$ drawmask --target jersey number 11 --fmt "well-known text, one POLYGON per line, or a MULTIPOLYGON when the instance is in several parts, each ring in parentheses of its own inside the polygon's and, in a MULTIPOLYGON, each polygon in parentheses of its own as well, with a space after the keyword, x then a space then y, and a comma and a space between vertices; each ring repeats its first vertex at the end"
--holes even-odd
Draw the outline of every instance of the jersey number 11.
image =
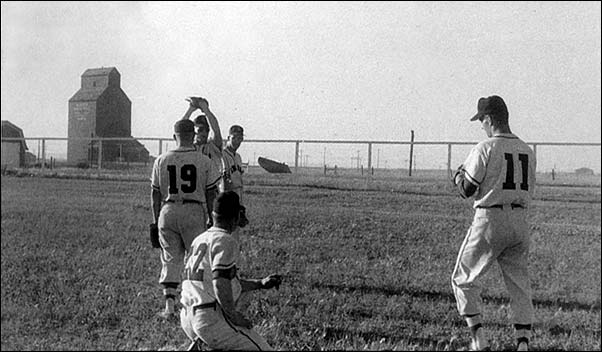
MULTIPOLYGON (((506 177, 505 181, 502 186, 503 189, 516 189, 516 184, 514 181, 514 163, 513 154, 509 153, 504 153, 505 159, 507 163, 506 177)), ((522 176, 522 181, 520 184, 520 189, 523 190, 528 191, 528 155, 519 153, 518 158, 521 164, 522 176)))

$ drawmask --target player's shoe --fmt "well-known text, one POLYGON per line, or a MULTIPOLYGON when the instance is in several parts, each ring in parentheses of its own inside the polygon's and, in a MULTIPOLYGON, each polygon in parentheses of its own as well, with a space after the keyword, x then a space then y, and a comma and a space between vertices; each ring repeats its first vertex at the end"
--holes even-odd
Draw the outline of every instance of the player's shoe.
POLYGON ((474 338, 473 336, 470 347, 469 351, 490 351, 490 347, 488 342, 483 328, 479 328, 476 333, 474 338))
POLYGON ((163 310, 163 311, 160 312, 156 315, 164 320, 174 320, 176 317, 176 313, 163 310))
POLYGON ((517 346, 517 351, 528 351, 528 343, 526 342, 519 342, 517 346))
POLYGON ((195 341, 190 344, 187 350, 188 351, 203 351, 203 343, 201 339, 200 338, 196 338, 195 341))

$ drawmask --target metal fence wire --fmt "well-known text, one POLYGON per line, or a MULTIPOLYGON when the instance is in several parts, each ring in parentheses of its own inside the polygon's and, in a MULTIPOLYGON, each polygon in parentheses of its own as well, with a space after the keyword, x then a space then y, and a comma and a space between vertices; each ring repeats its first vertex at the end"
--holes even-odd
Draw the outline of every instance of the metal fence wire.
MULTIPOLYGON (((452 170, 463 162, 470 149, 479 142, 436 141, 318 140, 300 140, 250 139, 244 141, 239 150, 244 163, 250 166, 257 166, 257 158, 262 157, 287 164, 293 172, 299 172, 306 168, 321 168, 326 172, 335 170, 356 170, 361 173, 369 173, 375 170, 402 170, 411 176, 412 170, 452 170)), ((103 156, 103 143, 121 141, 126 142, 134 140, 139 142, 149 151, 149 160, 142 163, 151 164, 155 157, 175 147, 175 141, 170 138, 151 137, 133 138, 90 138, 86 139, 95 150, 85 162, 67 162, 67 151, 70 138, 60 137, 36 137, 20 138, 2 138, 2 167, 38 167, 42 168, 69 167, 81 167, 102 169, 121 168, 132 163, 117 154, 112 160, 103 156), (27 147, 24 165, 14 165, 14 157, 7 155, 10 145, 24 142, 27 147)), ((590 169, 600 174, 600 143, 560 142, 527 142, 533 149, 536 155, 538 172, 572 172, 578 169, 590 169)))

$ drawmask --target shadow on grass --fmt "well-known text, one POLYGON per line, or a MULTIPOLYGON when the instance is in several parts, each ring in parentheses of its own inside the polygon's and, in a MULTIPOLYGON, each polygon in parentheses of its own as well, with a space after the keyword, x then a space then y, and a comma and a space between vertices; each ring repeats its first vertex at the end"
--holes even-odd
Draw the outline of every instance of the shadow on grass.
MULTIPOLYGON (((443 292, 426 290, 415 288, 395 288, 365 285, 352 286, 348 285, 327 284, 315 283, 310 286, 313 288, 321 288, 339 292, 358 292, 362 294, 381 294, 387 296, 404 295, 421 299, 431 300, 446 301, 455 304, 455 296, 450 292, 443 292)), ((590 304, 573 301, 567 301, 560 299, 551 300, 533 299, 533 306, 547 308, 561 308, 566 311, 579 310, 597 312, 601 312, 600 302, 590 304)), ((504 297, 500 297, 484 295, 482 298, 484 303, 501 305, 509 303, 509 299, 504 297)))
POLYGON ((351 337, 361 337, 367 344, 383 340, 384 338, 388 344, 396 344, 403 342, 409 345, 414 345, 435 347, 441 343, 441 339, 431 338, 425 338, 404 336, 397 334, 393 334, 380 331, 359 331, 347 328, 329 327, 325 327, 322 337, 327 341, 332 342, 343 339, 347 340, 351 337))

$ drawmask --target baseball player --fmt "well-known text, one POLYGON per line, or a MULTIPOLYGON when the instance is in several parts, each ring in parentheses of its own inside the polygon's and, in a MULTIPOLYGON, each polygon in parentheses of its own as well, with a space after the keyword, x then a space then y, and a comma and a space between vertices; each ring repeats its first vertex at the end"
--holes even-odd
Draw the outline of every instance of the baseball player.
MULTIPOLYGON (((197 150, 207 156, 213 162, 216 169, 222 172, 222 152, 223 142, 218 121, 214 114, 209 108, 209 104, 206 98, 198 97, 190 97, 186 100, 189 101, 189 107, 181 119, 188 120, 196 109, 200 109, 203 113, 194 119, 196 137, 194 143, 197 150), (210 138, 210 132, 212 132, 212 138, 210 138)), ((216 187, 215 191, 208 195, 207 204, 211 205, 217 193, 218 189, 216 187)), ((209 228, 211 225, 211 216, 209 216, 208 223, 209 228)))
POLYGON ((191 252, 185 266, 185 275, 182 285, 180 320, 182 329, 193 343, 188 350, 198 350, 201 339, 210 349, 223 350, 273 350, 264 339, 253 329, 251 323, 236 307, 236 302, 241 293, 260 289, 278 288, 282 280, 281 275, 270 275, 262 279, 241 279, 238 272, 240 253, 239 243, 232 237, 232 232, 237 226, 241 209, 238 195, 232 191, 226 191, 217 196, 212 214, 215 225, 192 241, 191 252))
POLYGON ((470 121, 479 120, 488 138, 480 142, 472 149, 464 163, 459 167, 452 180, 463 198, 474 197, 475 215, 470 228, 461 246, 452 276, 452 285, 459 313, 466 321, 472 335, 471 350, 483 350, 489 348, 489 342, 482 324, 479 280, 496 260, 501 268, 506 287, 511 297, 511 308, 518 350, 527 351, 528 347, 534 315, 530 282, 527 265, 530 242, 529 226, 527 221, 528 211, 534 191, 536 162, 534 153, 528 145, 511 132, 508 122, 508 110, 502 98, 496 95, 485 98, 480 98, 477 107, 478 112, 470 121))
POLYGON ((224 163, 223 178, 222 182, 220 184, 220 191, 230 190, 236 192, 240 198, 243 204, 243 180, 242 176, 244 172, 242 165, 242 159, 240 155, 237 151, 244 139, 244 131, 242 127, 238 125, 234 125, 230 127, 227 142, 222 154, 224 163))
MULTIPOLYGON (((244 131, 242 127, 238 125, 232 125, 229 130, 229 133, 226 145, 222 152, 222 159, 223 163, 222 172, 222 179, 219 185, 219 189, 221 192, 230 190, 235 192, 239 196, 241 204, 244 204, 243 197, 243 175, 244 171, 242 165, 242 159, 240 155, 237 151, 244 139, 244 131)), ((241 214, 241 220, 240 227, 244 227, 248 222, 246 215, 246 209, 243 205, 243 210, 241 214)), ((238 241, 240 230, 237 230, 233 235, 238 241)))
POLYGON ((163 153, 155 160, 151 177, 152 189, 151 197, 154 223, 158 227, 162 267, 159 282, 163 287, 166 305, 160 316, 167 318, 174 316, 175 312, 174 305, 186 255, 194 238, 206 229, 207 210, 206 205, 206 193, 214 191, 220 178, 220 174, 208 157, 196 151, 193 144, 194 134, 194 123, 189 120, 180 120, 175 123, 174 130, 174 137, 177 145, 176 149, 163 153))

